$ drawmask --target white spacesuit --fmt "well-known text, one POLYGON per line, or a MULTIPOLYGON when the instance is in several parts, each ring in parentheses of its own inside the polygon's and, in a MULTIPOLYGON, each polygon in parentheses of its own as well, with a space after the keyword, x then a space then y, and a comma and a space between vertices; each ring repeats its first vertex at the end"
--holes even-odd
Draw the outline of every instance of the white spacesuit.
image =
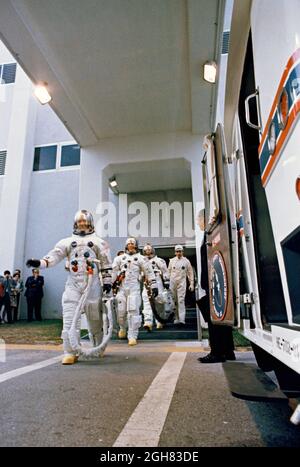
POLYGON ((125 253, 116 257, 113 262, 113 282, 118 282, 119 286, 117 295, 118 319, 118 323, 120 327, 119 338, 125 338, 127 333, 128 343, 131 346, 137 344, 138 331, 141 324, 140 305, 141 307, 141 278, 142 274, 148 280, 154 296, 158 294, 155 276, 153 271, 149 264, 145 263, 144 258, 138 251, 138 247, 137 240, 133 238, 128 238, 126 242, 125 253), (128 325, 128 334, 127 332, 128 325))
MULTIPOLYGON (((34 266, 38 264, 40 268, 46 268, 54 266, 64 259, 67 259, 67 267, 69 273, 62 298, 63 316, 63 329, 62 334, 64 354, 62 364, 72 364, 77 361, 78 355, 71 344, 69 333, 78 303, 85 301, 83 308, 86 314, 90 340, 94 348, 101 343, 102 335, 102 324, 101 307, 102 289, 109 292, 111 287, 111 265, 109 245, 94 233, 94 227, 92 215, 84 209, 75 214, 73 236, 60 240, 50 252, 40 260, 27 260, 27 266, 34 266)), ((80 342, 80 317, 76 324, 76 328, 78 343, 80 342)))
MULTIPOLYGON (((146 244, 143 249, 144 258, 146 263, 149 263, 150 267, 152 268, 155 275, 158 291, 158 295, 156 298, 157 306, 164 306, 166 299, 164 292, 165 292, 165 288, 169 290, 170 282, 170 278, 167 266, 165 261, 157 256, 154 249, 150 244, 146 244)), ((150 303, 149 299, 146 285, 144 284, 142 293, 143 305, 144 327, 149 333, 152 329, 153 323, 153 312, 150 303)), ((156 325, 157 329, 163 328, 163 324, 162 324, 156 320, 156 325)))
POLYGON ((185 316, 186 312, 185 307, 186 283, 187 277, 189 281, 189 290, 192 291, 194 290, 194 274, 193 269, 190 262, 187 258, 183 256, 183 247, 180 245, 175 245, 175 252, 176 256, 170 260, 168 268, 170 275, 170 288, 174 296, 177 305, 176 318, 174 323, 179 324, 177 323, 185 324, 185 316))

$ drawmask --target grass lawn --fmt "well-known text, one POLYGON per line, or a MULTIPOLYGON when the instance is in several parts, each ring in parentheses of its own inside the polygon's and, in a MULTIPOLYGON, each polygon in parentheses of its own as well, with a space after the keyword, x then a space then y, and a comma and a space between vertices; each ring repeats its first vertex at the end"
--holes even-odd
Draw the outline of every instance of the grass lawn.
POLYGON ((5 344, 47 344, 58 345, 62 343, 62 341, 60 337, 62 328, 62 320, 58 319, 54 320, 44 320, 40 322, 33 322, 29 323, 26 321, 19 321, 13 324, 2 324, 0 327, 0 338, 5 340, 5 344))
MULTIPOLYGON (((4 340, 6 344, 34 344, 38 345, 45 344, 59 345, 63 342, 60 337, 62 328, 62 320, 57 319, 55 320, 44 320, 40 322, 33 322, 29 323, 26 321, 20 321, 12 325, 5 324, 0 326, 0 338, 4 340)), ((233 335, 235 347, 250 347, 250 342, 235 329, 233 331, 233 335)), ((208 331, 203 328, 203 338, 208 339, 208 331)), ((82 336, 87 334, 87 330, 81 330, 81 334, 82 336)))
POLYGON ((251 347, 251 342, 237 331, 235 328, 233 331, 233 336, 235 347, 251 347))

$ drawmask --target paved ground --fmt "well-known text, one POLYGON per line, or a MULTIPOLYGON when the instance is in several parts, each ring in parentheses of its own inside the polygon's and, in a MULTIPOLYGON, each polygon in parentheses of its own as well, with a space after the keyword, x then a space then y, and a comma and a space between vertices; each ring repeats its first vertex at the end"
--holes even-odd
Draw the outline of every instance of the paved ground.
MULTIPOLYGON (((53 359, 62 353, 57 347, 9 347, 6 351, 6 362, 0 362, 1 409, 0 414, 0 446, 120 446, 124 442, 142 446, 145 438, 151 439, 149 446, 173 447, 232 446, 300 446, 300 428, 289 423, 291 412, 286 402, 268 403, 248 402, 232 397, 227 385, 222 364, 203 365, 197 362, 197 356, 202 349, 197 342, 156 342, 150 341, 129 349, 126 342, 113 343, 109 346, 103 359, 89 362, 79 362, 72 366, 63 366, 53 359), (46 361, 47 366, 37 369, 35 363, 46 361)), ((252 352, 237 352, 238 361, 254 361, 252 352)))

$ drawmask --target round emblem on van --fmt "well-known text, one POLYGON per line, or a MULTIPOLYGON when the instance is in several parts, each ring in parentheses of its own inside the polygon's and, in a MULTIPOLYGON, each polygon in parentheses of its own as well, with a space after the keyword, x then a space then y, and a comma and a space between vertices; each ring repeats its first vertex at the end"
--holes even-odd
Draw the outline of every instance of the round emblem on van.
POLYGON ((228 293, 228 289, 227 274, 224 261, 221 253, 217 251, 212 258, 210 279, 211 277, 211 287, 212 297, 213 311, 218 319, 223 319, 226 311, 228 293))

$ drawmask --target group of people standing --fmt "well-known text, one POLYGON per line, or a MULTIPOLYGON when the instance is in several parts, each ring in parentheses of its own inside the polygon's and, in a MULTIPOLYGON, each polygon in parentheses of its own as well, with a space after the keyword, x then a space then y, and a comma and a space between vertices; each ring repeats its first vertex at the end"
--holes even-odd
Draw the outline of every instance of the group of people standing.
MULTIPOLYGON (((4 323, 13 324, 19 320, 19 306, 21 295, 24 290, 24 283, 21 277, 21 269, 16 269, 12 276, 9 270, 4 271, 3 276, 0 274, 0 324, 4 323)), ((32 276, 28 277, 25 284, 25 296, 27 300, 27 308, 28 312, 27 319, 30 323, 33 319, 33 313, 35 313, 35 320, 42 321, 41 310, 41 304, 43 293, 44 278, 39 275, 39 269, 33 269, 32 276)))
POLYGON ((21 272, 18 268, 13 272, 13 276, 9 270, 4 271, 3 275, 4 276, 0 275, 0 324, 7 322, 9 324, 15 323, 18 319, 20 296, 24 289, 23 281, 21 278, 21 272))
POLYGON ((74 323, 75 312, 80 306, 86 315, 90 340, 94 348, 101 343, 103 329, 102 314, 102 294, 110 294, 113 289, 116 295, 117 311, 117 317, 119 328, 119 338, 127 338, 130 346, 136 345, 139 329, 142 323, 141 311, 142 299, 144 304, 144 326, 151 331, 153 324, 153 315, 149 306, 149 290, 153 300, 164 303, 164 291, 171 290, 176 306, 176 316, 175 323, 185 325, 185 306, 184 301, 188 277, 190 290, 194 290, 194 275, 192 267, 188 259, 183 256, 183 248, 180 244, 175 247, 176 256, 171 260, 168 269, 164 260, 156 256, 153 248, 149 243, 144 247, 144 255, 139 254, 138 241, 134 238, 128 238, 125 245, 125 249, 111 263, 109 244, 96 235, 92 214, 85 210, 76 212, 73 229, 73 235, 58 242, 53 249, 47 255, 40 259, 28 259, 27 267, 46 268, 54 266, 62 260, 66 260, 69 273, 62 299, 63 315, 63 328, 62 335, 64 351, 63 364, 72 364, 77 361, 78 355, 72 343, 71 332, 76 328, 78 343, 80 339, 80 318, 74 323))

